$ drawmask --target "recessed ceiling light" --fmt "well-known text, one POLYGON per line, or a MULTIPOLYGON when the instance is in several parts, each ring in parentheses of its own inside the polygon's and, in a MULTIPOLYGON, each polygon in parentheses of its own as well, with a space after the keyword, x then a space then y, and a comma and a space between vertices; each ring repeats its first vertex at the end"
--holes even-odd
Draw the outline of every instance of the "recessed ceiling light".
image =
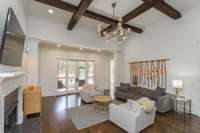
POLYGON ((80 50, 83 50, 83 48, 80 48, 80 50))
POLYGON ((50 9, 47 11, 51 14, 55 12, 51 9, 50 9))
POLYGON ((61 45, 59 44, 57 44, 57 47, 61 47, 61 45))

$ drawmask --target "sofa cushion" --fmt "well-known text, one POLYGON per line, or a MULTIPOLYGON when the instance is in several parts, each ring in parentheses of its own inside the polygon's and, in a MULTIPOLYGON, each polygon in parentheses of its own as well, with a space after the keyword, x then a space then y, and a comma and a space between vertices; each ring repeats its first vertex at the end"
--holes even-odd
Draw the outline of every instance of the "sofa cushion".
POLYGON ((123 92, 128 92, 130 89, 130 84, 126 83, 120 83, 120 87, 119 90, 123 92))
POLYGON ((130 86, 130 92, 133 93, 140 93, 140 88, 135 86, 130 86))
POLYGON ((153 90, 141 87, 140 90, 141 95, 143 95, 145 97, 151 98, 154 92, 153 90))
POLYGON ((152 99, 157 100, 157 98, 164 95, 165 94, 165 90, 167 89, 163 88, 157 87, 152 96, 152 99))
POLYGON ((130 99, 137 100, 143 97, 144 96, 139 93, 133 93, 133 97, 130 99))
POLYGON ((126 99, 134 97, 134 93, 125 92, 119 91, 115 92, 116 99, 117 98, 126 99))

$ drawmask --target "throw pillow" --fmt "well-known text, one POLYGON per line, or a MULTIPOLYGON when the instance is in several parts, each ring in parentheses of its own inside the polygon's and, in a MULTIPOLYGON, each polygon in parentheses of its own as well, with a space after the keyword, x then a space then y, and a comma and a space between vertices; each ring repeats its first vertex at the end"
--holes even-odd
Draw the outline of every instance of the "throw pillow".
POLYGON ((137 101, 133 100, 129 100, 126 102, 128 102, 131 110, 136 113, 138 110, 139 112, 140 106, 140 105, 137 101))
POLYGON ((119 90, 123 92, 128 92, 130 89, 130 84, 126 83, 120 83, 120 85, 119 90))
POLYGON ((140 99, 139 98, 138 103, 140 103, 140 105, 142 105, 145 113, 151 113, 153 111, 155 104, 155 102, 148 99, 149 98, 144 97, 140 99))
POLYGON ((157 100, 157 98, 164 95, 165 94, 165 90, 167 89, 163 88, 158 88, 160 87, 156 88, 156 89, 153 94, 152 97, 153 100, 157 100))
POLYGON ((101 87, 96 87, 95 90, 101 92, 103 92, 104 89, 101 87))

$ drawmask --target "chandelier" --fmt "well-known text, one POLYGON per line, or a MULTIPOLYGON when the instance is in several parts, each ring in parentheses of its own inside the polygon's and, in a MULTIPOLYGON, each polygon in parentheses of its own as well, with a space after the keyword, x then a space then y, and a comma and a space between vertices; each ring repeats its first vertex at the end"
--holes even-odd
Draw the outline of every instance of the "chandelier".
POLYGON ((116 25, 115 16, 115 11, 116 3, 112 3, 113 13, 113 22, 111 26, 113 26, 110 28, 112 28, 111 30, 107 29, 108 27, 106 26, 98 25, 98 32, 100 36, 106 40, 107 43, 108 41, 112 40, 120 44, 122 43, 122 41, 127 39, 127 33, 130 32, 130 28, 125 29, 122 27, 123 23, 122 24, 123 20, 120 16, 118 19, 117 23, 116 25))

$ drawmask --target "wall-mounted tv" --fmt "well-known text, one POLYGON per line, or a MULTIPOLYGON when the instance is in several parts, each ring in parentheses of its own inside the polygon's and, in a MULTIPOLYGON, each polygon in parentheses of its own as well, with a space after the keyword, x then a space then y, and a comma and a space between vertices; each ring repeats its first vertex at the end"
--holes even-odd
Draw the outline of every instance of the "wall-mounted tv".
POLYGON ((25 35, 18 21, 12 8, 9 8, 8 11, 7 15, 6 20, 4 31, 0 48, 0 64, 2 64, 12 66, 21 66, 23 53, 24 49, 25 37, 25 35))

